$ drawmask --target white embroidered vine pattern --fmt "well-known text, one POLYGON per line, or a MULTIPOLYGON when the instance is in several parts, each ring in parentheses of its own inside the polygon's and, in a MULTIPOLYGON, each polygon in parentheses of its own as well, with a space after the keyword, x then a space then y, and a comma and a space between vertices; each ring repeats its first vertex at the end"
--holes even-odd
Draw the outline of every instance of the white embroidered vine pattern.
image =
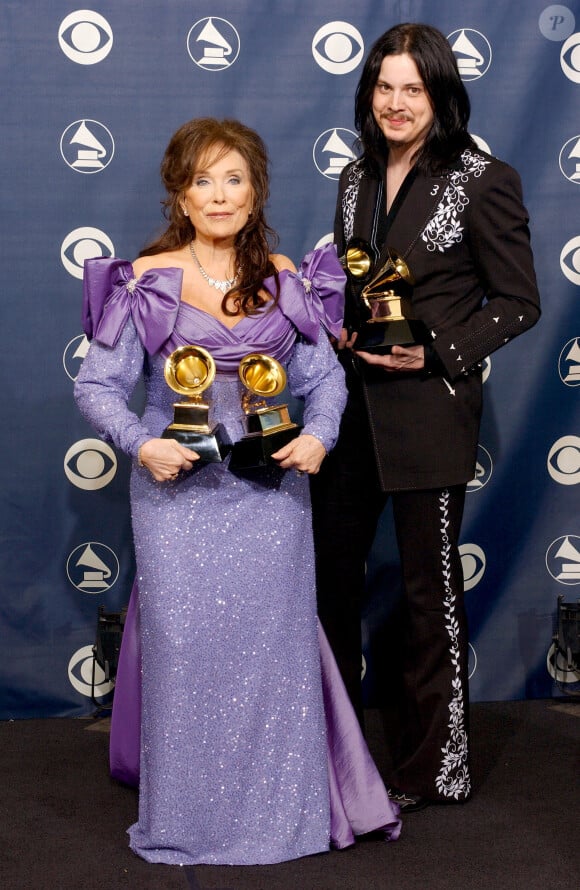
POLYGON ((356 161, 349 170, 349 181, 344 192, 342 202, 343 218, 345 241, 347 244, 353 236, 354 226, 354 218, 356 205, 360 183, 363 175, 363 169, 361 161, 356 161))
POLYGON ((444 602, 446 607, 445 618, 450 641, 450 652, 451 662, 454 668, 454 676, 452 682, 452 697, 449 703, 449 723, 450 737, 442 749, 443 757, 440 770, 436 778, 437 791, 445 797, 460 799, 468 796, 471 788, 467 759, 468 751, 467 734, 465 728, 465 705, 461 679, 461 672, 459 658, 459 625, 455 613, 456 597, 451 586, 451 546, 448 534, 449 520, 448 516, 449 490, 444 490, 439 499, 441 520, 442 568, 445 590, 444 602))
POLYGON ((441 200, 423 232, 421 238, 426 244, 428 250, 432 252, 436 250, 442 252, 462 240, 464 231, 459 217, 469 202, 464 187, 471 176, 479 178, 483 173, 490 162, 482 156, 467 150, 461 156, 462 168, 450 174, 447 186, 441 200))

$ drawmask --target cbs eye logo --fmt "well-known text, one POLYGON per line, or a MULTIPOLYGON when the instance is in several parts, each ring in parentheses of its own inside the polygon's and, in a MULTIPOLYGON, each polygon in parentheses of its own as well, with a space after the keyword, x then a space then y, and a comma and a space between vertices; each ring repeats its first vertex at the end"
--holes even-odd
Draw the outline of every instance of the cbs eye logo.
POLYGON ((83 65, 90 65, 100 63, 109 53, 113 44, 113 32, 107 20, 99 14, 91 10, 76 10, 68 15, 61 23, 58 33, 58 39, 61 50, 73 62, 83 65))
POLYGON ((563 45, 560 54, 560 61, 562 70, 568 79, 576 83, 580 83, 580 33, 575 33, 570 36, 563 45))
POLYGON ((84 439, 76 442, 67 452, 64 459, 64 472, 69 481, 79 489, 95 491, 103 488, 109 484, 115 476, 117 469, 117 461, 114 451, 105 443, 96 439, 84 439))
POLYGON ((569 664, 566 655, 560 651, 556 643, 552 643, 547 653, 546 666, 549 674, 557 683, 572 684, 576 684, 580 683, 580 670, 573 665, 569 664))
POLYGON ((563 248, 560 255, 560 262, 561 270, 567 279, 575 285, 580 285, 580 236, 576 236, 566 243, 563 248))
POLYGON ((106 680, 104 671, 94 658, 94 649, 92 645, 87 645, 76 651, 70 659, 68 666, 68 678, 74 689, 82 695, 91 698, 94 690, 95 697, 103 697, 112 691, 114 683, 106 680))
POLYGON ((351 24, 341 21, 334 21, 326 24, 317 31, 312 42, 312 53, 315 60, 322 69, 331 74, 340 75, 346 74, 354 70, 360 62, 364 53, 364 41, 359 31, 351 24))
POLYGON ((61 246, 61 260, 65 268, 72 276, 82 280, 83 276, 85 259, 100 257, 111 257, 114 253, 113 243, 105 233, 93 227, 80 227, 70 232, 64 240, 61 246))
POLYGON ((459 546, 459 552, 463 570, 464 582, 464 592, 472 589, 477 585, 484 575, 486 567, 486 557, 484 551, 477 545, 473 543, 469 543, 459 546))
POLYGON ((547 460, 547 467, 550 477, 556 482, 563 485, 572 485, 580 483, 580 437, 569 435, 561 438, 552 445, 547 460))

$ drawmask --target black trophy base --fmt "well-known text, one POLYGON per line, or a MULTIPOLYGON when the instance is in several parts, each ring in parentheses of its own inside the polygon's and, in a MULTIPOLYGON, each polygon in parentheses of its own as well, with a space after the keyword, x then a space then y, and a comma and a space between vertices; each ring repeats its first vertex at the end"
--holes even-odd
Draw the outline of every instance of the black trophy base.
POLYGON ((395 345, 406 347, 416 345, 423 345, 433 340, 424 323, 416 319, 400 319, 395 321, 377 322, 366 322, 359 331, 353 347, 355 351, 364 351, 376 354, 389 354, 395 345))
POLYGON ((223 424, 218 424, 209 433, 190 430, 171 425, 164 430, 161 437, 174 439, 187 448, 197 453, 202 462, 222 462, 232 448, 223 424))
POLYGON ((246 470, 269 466, 278 466, 277 462, 273 460, 271 456, 290 441, 299 435, 301 427, 294 425, 287 428, 266 434, 260 432, 248 434, 233 444, 229 467, 231 471, 246 470))

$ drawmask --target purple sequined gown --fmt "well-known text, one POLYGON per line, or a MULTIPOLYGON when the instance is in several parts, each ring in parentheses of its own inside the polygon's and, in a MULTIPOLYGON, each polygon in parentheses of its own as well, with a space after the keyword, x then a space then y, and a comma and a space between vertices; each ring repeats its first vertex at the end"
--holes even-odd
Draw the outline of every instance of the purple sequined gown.
MULTIPOLYGON (((139 591, 142 697, 139 818, 129 831, 132 849, 147 860, 172 864, 270 864, 328 850, 331 834, 327 748, 315 600, 313 549, 307 476, 271 469, 246 478, 230 472, 225 463, 199 465, 173 482, 157 484, 146 469, 134 466, 131 479, 131 505, 139 591)), ((190 305, 180 303, 181 270, 153 269, 136 281, 129 262, 105 259, 88 261, 85 277, 85 331, 94 338, 75 386, 80 409, 101 434, 134 457, 145 440, 160 434, 172 419, 175 396, 163 379, 164 358, 177 347, 191 342, 207 348, 216 360, 218 375, 208 392, 213 422, 222 421, 233 441, 244 434, 237 363, 250 351, 268 352, 284 364, 291 393, 304 400, 304 431, 316 435, 329 450, 334 443, 344 402, 343 375, 321 324, 335 333, 340 325, 342 275, 331 246, 309 254, 298 274, 282 272, 279 307, 239 321, 233 329, 190 305), (146 385, 146 409, 141 419, 128 410, 127 401, 143 373, 146 385)), ((388 801, 381 798, 375 823, 362 830, 388 825, 392 837, 398 832, 398 821, 388 801)))

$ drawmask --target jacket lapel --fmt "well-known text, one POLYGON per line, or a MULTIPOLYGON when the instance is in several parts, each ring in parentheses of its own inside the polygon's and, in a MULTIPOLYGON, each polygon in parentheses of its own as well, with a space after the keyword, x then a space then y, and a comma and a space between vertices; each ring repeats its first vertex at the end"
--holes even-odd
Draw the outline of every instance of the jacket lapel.
POLYGON ((428 222, 433 215, 443 196, 447 182, 445 177, 433 177, 416 174, 404 193, 401 193, 408 181, 405 181, 393 207, 397 212, 393 217, 386 236, 387 245, 393 251, 406 260, 419 240, 428 222))

